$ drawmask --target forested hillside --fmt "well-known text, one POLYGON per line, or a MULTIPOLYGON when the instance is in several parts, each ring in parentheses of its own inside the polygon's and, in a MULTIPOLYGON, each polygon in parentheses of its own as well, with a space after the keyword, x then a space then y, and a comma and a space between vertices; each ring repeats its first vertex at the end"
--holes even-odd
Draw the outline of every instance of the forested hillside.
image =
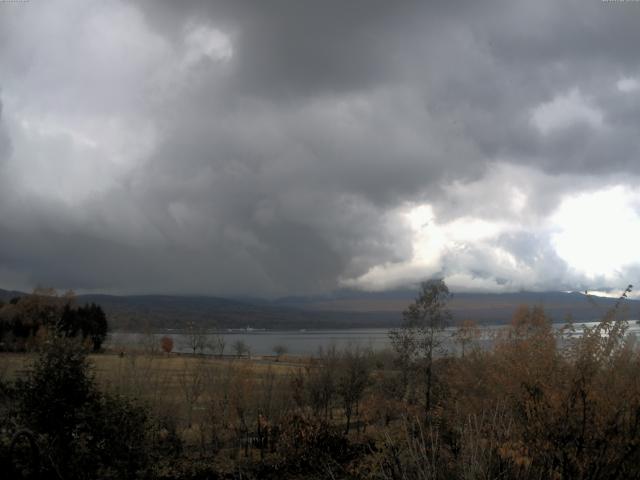
MULTIPOLYGON (((77 302, 98 304, 104 309, 113 330, 139 331, 143 329, 157 330, 186 328, 192 322, 204 328, 234 328, 301 329, 385 327, 398 326, 405 306, 413 300, 414 292, 407 290, 390 292, 374 293, 350 291, 339 291, 330 295, 307 297, 289 297, 270 301, 258 299, 232 299, 204 296, 143 295, 129 296, 101 295, 77 295, 77 302)), ((574 321, 591 321, 601 317, 604 312, 615 304, 615 299, 574 293, 554 292, 520 292, 501 294, 457 293, 453 295, 450 306, 454 322, 473 320, 481 324, 503 324, 509 322, 514 310, 521 304, 540 305, 554 322, 564 322, 570 315, 574 321)), ((640 318, 640 302, 629 300, 625 314, 631 319, 640 318)), ((6 301, 24 293, 0 290, 0 298, 6 301)))

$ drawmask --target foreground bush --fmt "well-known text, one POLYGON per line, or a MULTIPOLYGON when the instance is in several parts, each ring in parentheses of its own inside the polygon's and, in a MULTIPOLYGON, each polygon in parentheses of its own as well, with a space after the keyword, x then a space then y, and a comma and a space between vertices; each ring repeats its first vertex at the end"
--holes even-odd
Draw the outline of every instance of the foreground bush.
POLYGON ((45 344, 34 365, 25 378, 18 381, 12 394, 15 412, 14 419, 15 424, 27 428, 36 435, 41 454, 43 475, 66 479, 135 478, 148 467, 148 452, 147 439, 148 417, 146 410, 131 400, 98 392, 86 355, 86 350, 75 341, 61 336, 52 336, 45 344))

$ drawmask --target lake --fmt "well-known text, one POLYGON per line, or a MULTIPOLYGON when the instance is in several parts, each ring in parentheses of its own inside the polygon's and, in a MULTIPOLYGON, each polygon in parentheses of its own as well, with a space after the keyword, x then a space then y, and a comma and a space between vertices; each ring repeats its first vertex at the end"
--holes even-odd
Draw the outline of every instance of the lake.
MULTIPOLYGON (((274 355, 274 346, 283 345, 289 354, 298 355, 314 355, 321 348, 325 349, 334 346, 339 349, 358 346, 364 348, 371 348, 378 351, 390 348, 389 329, 379 328, 368 328, 366 329, 297 330, 242 330, 226 331, 205 335, 207 343, 213 342, 218 335, 224 338, 226 345, 224 354, 233 354, 233 344, 239 340, 243 341, 249 348, 252 355, 274 355)), ((157 346, 161 337, 166 335, 174 338, 174 352, 190 353, 189 335, 176 331, 168 331, 163 333, 147 334, 123 332, 111 332, 105 346, 112 348, 138 346, 153 343, 157 346)), ((478 342, 483 349, 491 346, 495 332, 506 327, 503 325, 480 326, 480 337, 478 342)), ((443 346, 453 354, 459 349, 451 337, 456 328, 448 328, 442 334, 443 346)), ((633 319, 629 324, 628 334, 640 335, 640 326, 633 319)), ((594 326, 597 322, 575 323, 576 335, 580 335, 583 326, 594 326)), ((214 353, 210 347, 206 347, 204 353, 214 353)), ((564 324, 554 324, 554 328, 560 329, 564 324)))

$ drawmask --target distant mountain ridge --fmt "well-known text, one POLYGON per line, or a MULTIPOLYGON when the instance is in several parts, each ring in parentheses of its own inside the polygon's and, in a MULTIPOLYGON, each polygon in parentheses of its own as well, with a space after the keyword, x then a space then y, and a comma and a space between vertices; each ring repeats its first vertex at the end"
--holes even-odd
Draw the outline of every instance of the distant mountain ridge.
POLYGON ((13 291, 0 289, 0 301, 6 302, 13 298, 25 295, 25 293, 23 292, 17 291, 13 291))
MULTIPOLYGON (((520 305, 541 305, 555 322, 562 322, 570 315, 574 321, 590 321, 598 319, 617 302, 617 298, 593 296, 577 292, 563 292, 552 291, 546 292, 480 293, 454 293, 448 306, 456 321, 472 319, 482 323, 505 323, 510 321, 514 311, 520 305)), ((416 298, 416 291, 398 290, 378 294, 374 292, 340 292, 323 296, 303 297, 291 297, 281 300, 283 305, 315 311, 348 312, 386 312, 395 314, 399 318, 402 311, 416 298)), ((629 318, 640 318, 640 301, 627 299, 626 302, 629 318)))
MULTIPOLYGON (((112 329, 138 331, 145 330, 184 329, 191 323, 207 328, 235 328, 298 329, 394 327, 400 324, 403 310, 415 299, 416 291, 400 290, 384 292, 363 292, 343 290, 324 295, 287 297, 271 301, 258 299, 236 299, 205 296, 153 295, 129 295, 123 296, 98 294, 78 295, 77 302, 82 304, 94 302, 102 306, 107 314, 112 329)), ((519 292, 515 293, 455 293, 449 306, 456 322, 471 318, 479 323, 508 323, 515 309, 521 304, 541 305, 554 321, 561 322, 571 315, 574 321, 589 321, 599 319, 618 300, 614 298, 588 296, 580 293, 550 292, 519 292)), ((626 300, 629 318, 640 318, 640 300, 626 300)), ((25 293, 0 289, 0 300, 5 301, 25 293)))

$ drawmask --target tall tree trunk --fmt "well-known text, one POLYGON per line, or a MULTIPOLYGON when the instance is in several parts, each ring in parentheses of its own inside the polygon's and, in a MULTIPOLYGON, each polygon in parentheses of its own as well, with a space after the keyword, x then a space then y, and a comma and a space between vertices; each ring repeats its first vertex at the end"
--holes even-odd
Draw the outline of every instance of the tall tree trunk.
POLYGON ((345 408, 346 423, 345 434, 348 435, 350 430, 350 424, 352 412, 350 407, 346 409, 345 408))
POLYGON ((432 351, 430 347, 427 356, 427 363, 425 375, 425 421, 430 411, 431 407, 432 385, 432 367, 433 363, 432 358, 432 351))

